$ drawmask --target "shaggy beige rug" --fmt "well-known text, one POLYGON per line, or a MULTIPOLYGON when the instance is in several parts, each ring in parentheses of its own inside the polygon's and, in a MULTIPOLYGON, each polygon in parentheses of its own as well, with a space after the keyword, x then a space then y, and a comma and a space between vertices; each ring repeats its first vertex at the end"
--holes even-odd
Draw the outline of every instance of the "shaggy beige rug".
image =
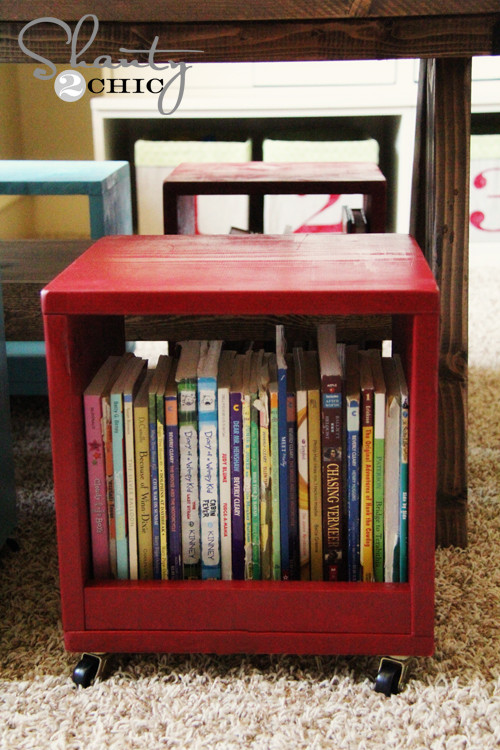
POLYGON ((77 660, 63 650, 59 613, 58 584, 47 403, 42 399, 13 399, 13 417, 19 509, 18 553, 4 550, 0 557, 0 749, 51 748, 74 750, 185 748, 321 749, 429 748, 433 750, 491 749, 500 747, 500 506, 500 422, 498 412, 500 385, 499 307, 500 263, 487 255, 471 272, 471 338, 469 470, 470 474, 469 549, 443 549, 436 552, 436 651, 434 657, 415 660, 404 692, 388 699, 372 690, 378 660, 370 657, 308 657, 131 655, 114 658, 112 676, 86 690, 75 688, 69 676, 77 660))

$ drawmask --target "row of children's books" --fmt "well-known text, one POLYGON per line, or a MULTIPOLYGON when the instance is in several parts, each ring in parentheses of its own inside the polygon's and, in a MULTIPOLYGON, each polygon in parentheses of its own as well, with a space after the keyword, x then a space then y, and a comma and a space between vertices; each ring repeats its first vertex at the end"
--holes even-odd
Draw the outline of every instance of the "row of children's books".
POLYGON ((399 355, 382 356, 381 346, 367 349, 338 343, 334 323, 318 324, 315 345, 286 351, 284 326, 278 325, 271 351, 250 346, 242 352, 226 348, 221 340, 188 340, 176 344, 171 354, 161 354, 153 368, 145 359, 129 353, 107 358, 85 391, 83 399, 87 453, 89 508, 94 578, 142 579, 335 580, 403 582, 407 580, 408 476, 408 388, 399 355))

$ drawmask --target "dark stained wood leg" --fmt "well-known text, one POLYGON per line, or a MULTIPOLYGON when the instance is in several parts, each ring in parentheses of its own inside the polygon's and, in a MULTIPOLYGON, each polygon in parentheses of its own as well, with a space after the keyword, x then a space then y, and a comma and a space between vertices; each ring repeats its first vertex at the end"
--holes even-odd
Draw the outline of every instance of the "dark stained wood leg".
POLYGON ((415 157, 415 173, 411 229, 424 251, 439 284, 441 296, 440 372, 439 383, 439 450, 436 541, 441 546, 467 546, 467 378, 468 324, 468 228, 471 88, 471 59, 449 58, 422 62, 415 157))

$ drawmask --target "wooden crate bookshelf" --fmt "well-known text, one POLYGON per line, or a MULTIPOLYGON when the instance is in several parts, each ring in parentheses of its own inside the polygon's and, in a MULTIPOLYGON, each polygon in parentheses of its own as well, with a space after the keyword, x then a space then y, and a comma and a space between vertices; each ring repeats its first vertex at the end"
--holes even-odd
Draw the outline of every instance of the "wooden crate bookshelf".
POLYGON ((264 230, 264 195, 323 194, 333 195, 348 194, 359 194, 363 196, 363 206, 371 232, 386 232, 386 179, 376 164, 363 162, 288 162, 284 163, 248 162, 239 164, 233 163, 182 164, 175 168, 163 183, 164 229, 166 234, 195 234, 196 224, 195 195, 248 195, 250 202, 250 229, 261 234, 264 230))
POLYGON ((44 289, 42 298, 47 354, 64 638, 69 651, 119 652, 320 653, 428 655, 433 651, 437 396, 439 302, 436 283, 416 243, 406 235, 362 235, 221 236, 103 237, 44 289), (232 338, 238 330, 238 319, 295 322, 315 318, 347 320, 352 316, 381 317, 389 326, 396 350, 402 354, 411 397, 409 503, 409 582, 400 584, 366 583, 219 581, 92 581, 82 401, 83 390, 107 355, 124 351, 126 318, 151 317, 190 320, 197 332, 203 322, 209 338, 211 321, 226 315, 232 338))

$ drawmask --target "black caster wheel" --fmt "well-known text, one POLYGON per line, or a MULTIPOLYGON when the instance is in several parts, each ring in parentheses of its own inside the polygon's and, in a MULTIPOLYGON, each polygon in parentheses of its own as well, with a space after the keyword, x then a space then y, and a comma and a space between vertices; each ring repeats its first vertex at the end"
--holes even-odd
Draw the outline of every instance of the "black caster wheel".
POLYGON ((20 551, 20 546, 16 539, 10 537, 6 539, 6 545, 12 552, 16 552, 20 551))
POLYGON ((380 662, 379 668, 374 687, 376 692, 382 693, 387 696, 399 693, 405 682, 408 664, 406 658, 388 657, 383 657, 380 662))
POLYGON ((80 660, 74 669, 72 675, 72 679, 76 686, 80 686, 87 689, 98 677, 102 677, 105 667, 107 659, 106 654, 95 654, 85 653, 80 660))

